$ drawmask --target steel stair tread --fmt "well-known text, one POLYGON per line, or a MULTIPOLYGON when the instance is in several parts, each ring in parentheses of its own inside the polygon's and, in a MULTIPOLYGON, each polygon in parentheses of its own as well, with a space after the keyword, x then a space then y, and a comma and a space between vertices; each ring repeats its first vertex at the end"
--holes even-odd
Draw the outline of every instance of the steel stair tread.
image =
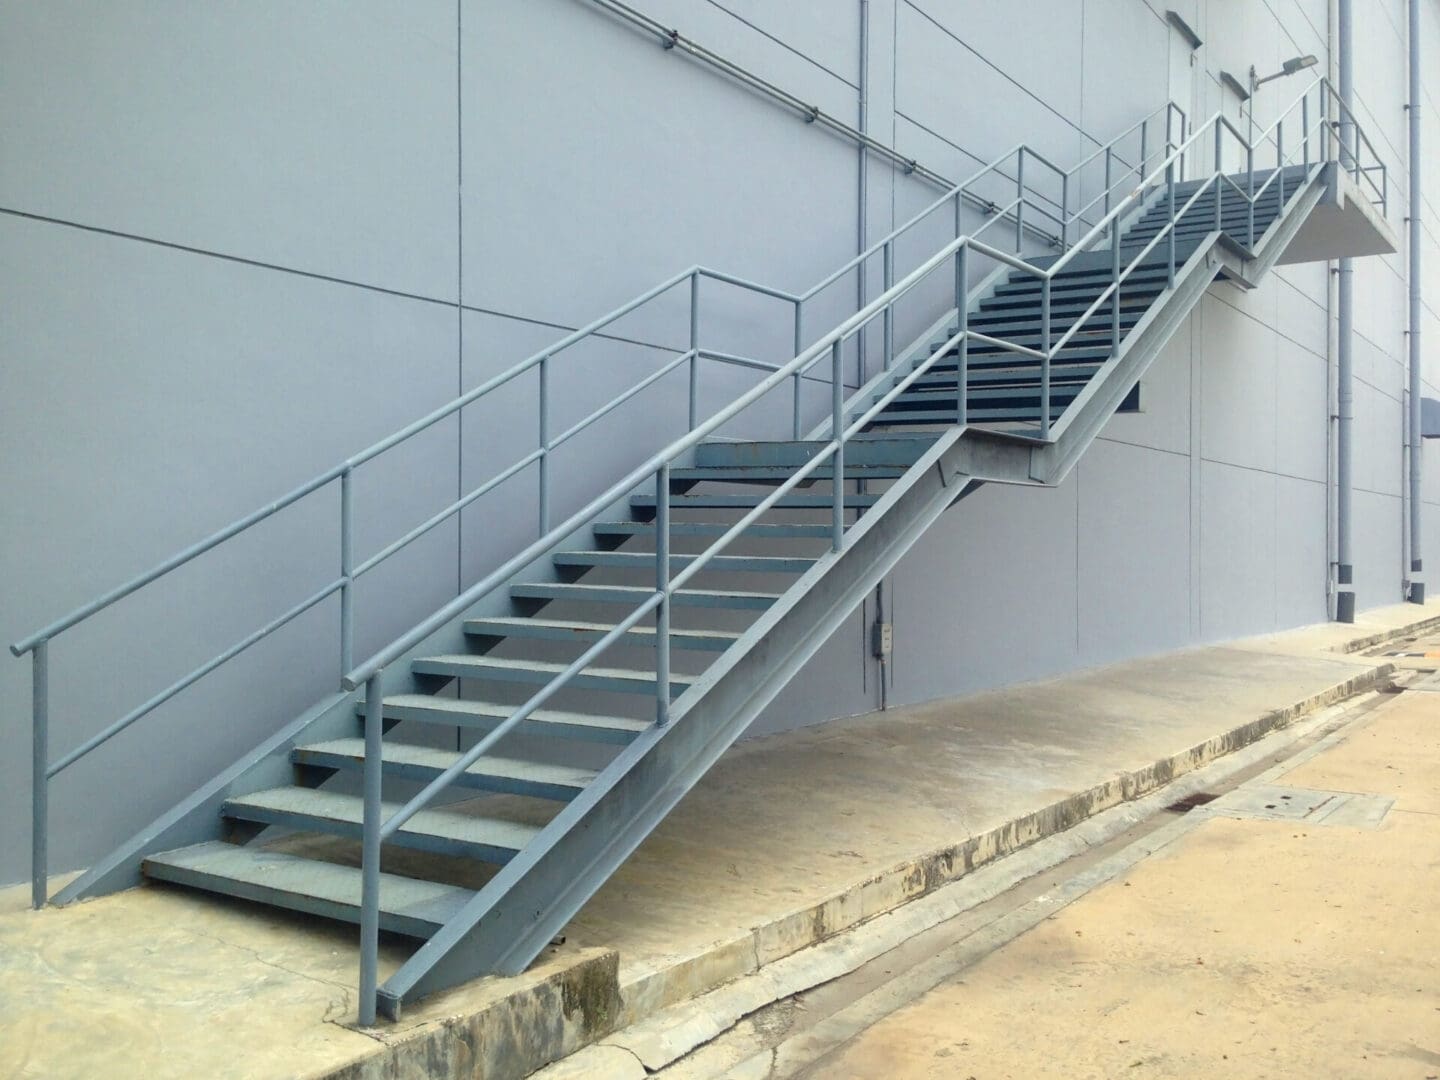
MULTIPOLYGON (((647 587, 614 585, 590 585, 579 583, 517 583, 510 586, 510 596, 520 599, 569 600, 584 602, 620 602, 638 605, 653 595, 655 589, 647 587)), ((671 593, 672 602, 678 605, 750 608, 767 607, 778 599, 781 594, 742 590, 680 589, 671 593)))
MULTIPOLYGON (((468 855, 487 861, 504 862, 521 850, 539 830, 537 826, 432 807, 418 812, 391 837, 390 843, 448 854, 468 855)), ((279 787, 227 799, 222 812, 228 817, 348 836, 359 836, 363 825, 363 800, 358 796, 301 787, 279 787)), ((389 819, 400 807, 399 803, 382 803, 382 819, 389 819)))
MULTIPOLYGON (((509 718, 518 706, 478 700, 441 697, 423 694, 386 695, 383 702, 385 716, 397 720, 491 727, 509 718)), ((573 738, 607 742, 627 742, 650 726, 650 722, 630 718, 553 709, 537 709, 532 712, 523 727, 526 734, 563 734, 573 738)), ((365 706, 361 703, 356 707, 357 714, 363 714, 365 706)))
MULTIPOLYGON (((489 779, 506 782, 505 789, 520 791, 527 788, 564 790, 575 795, 594 779, 596 773, 592 770, 505 757, 485 755, 469 767, 462 776, 476 780, 489 779)), ((461 757, 458 752, 386 739, 382 746, 382 761, 386 767, 398 766, 415 775, 430 773, 437 775, 452 766, 461 757)), ((365 743, 362 737, 348 737, 299 746, 292 751, 292 758, 300 763, 324 765, 333 761, 348 763, 350 768, 362 766, 365 758, 365 743)))
MULTIPOLYGON (((742 535, 763 539, 817 538, 829 539, 832 528, 828 525, 797 523, 753 523, 744 529, 742 535)), ((654 534, 656 527, 654 521, 599 521, 591 527, 596 536, 633 536, 654 534)), ((670 526, 671 535, 704 536, 722 536, 732 527, 728 524, 715 522, 691 522, 671 521, 670 526)))
MULTIPOLYGON (((147 856, 143 864, 146 875, 153 879, 351 922, 360 920, 361 869, 273 851, 260 846, 239 846, 217 840, 147 856)), ((438 930, 470 900, 474 892, 462 888, 384 872, 380 874, 380 925, 384 930, 425 939, 438 930)))
MULTIPOLYGON (((413 660, 411 667, 418 673, 448 675, 455 677, 489 679, 511 677, 517 681, 547 682, 567 669, 568 663, 464 654, 441 654, 413 660)), ((610 684, 620 688, 655 688, 656 672, 601 666, 585 667, 569 684, 577 688, 610 684)), ((683 689, 697 681, 699 676, 672 673, 670 679, 672 687, 683 689)))
MULTIPOLYGON (((497 617, 470 619, 465 624, 465 633, 477 636, 504 637, 510 636, 579 642, 597 640, 615 628, 615 624, 573 620, 544 619, 537 617, 497 617)), ((671 627, 671 647, 722 651, 739 639, 740 634, 724 631, 671 627)), ((624 639, 644 647, 653 647, 656 633, 653 627, 635 626, 627 631, 624 639)))
MULTIPOLYGON (((802 573, 816 561, 809 558, 785 556, 750 556, 720 555, 709 559, 704 570, 722 571, 802 573)), ((572 550, 558 553, 552 558, 555 565, 566 566, 654 568, 655 563, 654 553, 637 552, 572 550)), ((682 569, 695 561, 696 556, 688 554, 671 554, 670 559, 671 569, 682 569)))
MULTIPOLYGON (((705 509, 747 509, 756 507, 769 496, 762 494, 722 494, 690 495, 672 495, 669 506, 674 509, 700 508, 705 509)), ((818 509, 829 508, 833 501, 828 495, 787 494, 773 504, 773 509, 818 509)), ((862 495, 847 491, 844 498, 847 507, 872 507, 879 499, 879 495, 870 494, 862 495)), ((642 509, 653 509, 656 505, 656 496, 649 494, 632 496, 630 505, 642 509)))

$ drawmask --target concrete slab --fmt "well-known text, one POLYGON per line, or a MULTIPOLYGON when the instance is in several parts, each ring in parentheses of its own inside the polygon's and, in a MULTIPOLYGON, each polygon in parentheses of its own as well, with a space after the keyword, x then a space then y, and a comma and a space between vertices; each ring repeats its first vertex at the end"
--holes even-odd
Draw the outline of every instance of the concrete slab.
POLYGON ((1430 1077, 1440 1071, 1440 985, 1437 981, 1440 815, 1399 809, 1407 787, 1388 765, 1400 760, 1440 788, 1440 759, 1426 741, 1417 760, 1408 751, 1417 711, 1440 723, 1440 703, 1428 696, 1410 703, 1404 698, 1375 711, 1363 727, 1268 785, 1278 790, 1299 777, 1339 771, 1397 806, 1378 830, 1309 827, 1309 823, 1200 816, 1196 825, 1132 867, 995 949, 943 984, 914 997, 846 1042, 785 1067, 790 1045, 777 1045, 761 1075, 853 1080, 994 1076, 1050 1078, 1138 1076, 1313 1077, 1430 1077), (1016 1014, 1027 1017, 1023 1037, 1016 1038, 1016 1014))
MULTIPOLYGON (((855 718, 746 743, 733 750, 566 929, 566 942, 517 979, 484 979, 420 1003, 401 1023, 366 1033, 352 1029, 356 960, 351 929, 173 889, 150 886, 60 910, 17 912, 17 890, 0 919, 0 1075, 23 1077, 126 1076, 293 1077, 518 1076, 628 1024, 924 894, 1009 851, 1074 824, 1375 682, 1390 666, 1377 658, 1332 651, 1354 640, 1310 630, 1251 643, 1183 651, 973 697, 855 718)), ((405 954, 392 943, 382 955, 382 978, 405 954)))

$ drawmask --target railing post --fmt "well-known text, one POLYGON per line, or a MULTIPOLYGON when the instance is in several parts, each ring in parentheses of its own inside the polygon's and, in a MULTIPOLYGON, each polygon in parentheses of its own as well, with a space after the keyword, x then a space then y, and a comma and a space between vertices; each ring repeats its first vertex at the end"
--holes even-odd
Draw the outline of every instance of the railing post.
POLYGON ((538 510, 539 535, 544 536, 549 530, 549 447, 548 442, 549 420, 549 378, 550 358, 547 354, 539 363, 538 437, 541 454, 539 459, 538 510))
POLYGON ((836 449, 833 457, 832 538, 833 549, 838 552, 843 547, 844 527, 844 496, 845 490, 843 393, 842 374, 842 339, 837 339, 832 346, 832 437, 836 443, 836 449))
POLYGON ((1025 152, 1023 146, 1017 153, 1017 192, 1015 234, 1015 242, 1017 254, 1021 253, 1023 248, 1024 188, 1024 168, 1025 152))
POLYGON ((1177 228, 1175 198, 1175 186, 1173 174, 1173 162, 1166 165, 1166 174, 1168 209, 1170 228, 1168 235, 1168 287, 1173 288, 1175 279, 1176 259, 1176 234, 1177 228))
POLYGON ((1041 382, 1040 389, 1041 423, 1040 429, 1042 438, 1048 438, 1051 424, 1050 395, 1051 289, 1052 280, 1048 274, 1042 278, 1041 291, 1042 310, 1041 315, 1041 382))
POLYGON ((380 878, 381 786, 383 717, 383 700, 381 688, 381 671, 376 671, 366 682, 364 738, 362 851, 361 862, 360 965, 358 1019, 362 1026, 374 1025, 376 1017, 380 878))
POLYGON ((1141 125, 1141 139, 1139 173, 1139 178, 1142 185, 1146 177, 1146 170, 1148 155, 1148 117, 1141 125))
POLYGON ((1276 120, 1276 166, 1278 174, 1276 180, 1279 187, 1279 200, 1282 208, 1285 200, 1284 156, 1283 151, 1283 121, 1276 120))
MULTIPOLYGON (((801 436, 801 377, 798 371, 792 376, 792 437, 798 441, 801 436)), ((802 325, 802 299, 797 299, 794 304, 794 325, 793 356, 798 357, 802 349, 803 334, 802 325)))
POLYGON ((689 345, 691 352, 688 380, 688 430, 693 430, 697 423, 698 415, 699 315, 699 270, 692 272, 690 284, 690 326, 689 345))
POLYGON ((1214 181, 1214 218, 1213 225, 1215 231, 1219 231, 1223 228, 1222 219, 1222 205, 1225 192, 1225 182, 1219 165, 1222 144, 1221 140, 1222 128, 1217 122, 1215 130, 1215 143, 1216 173, 1214 181))
MULTIPOLYGON (((1111 199, 1113 156, 1112 147, 1107 145, 1104 155, 1104 216, 1108 217, 1111 209, 1111 199)), ((1113 221, 1110 228, 1113 234, 1113 221)))
POLYGON ((1061 187, 1062 191, 1061 206, 1061 255, 1068 251, 1068 228, 1069 224, 1068 211, 1068 199, 1069 177, 1068 173, 1062 175, 1061 187))
POLYGON ((1254 146, 1247 143, 1247 200, 1248 204, 1247 247, 1253 249, 1254 243, 1254 146))
POLYGON ((32 848, 31 856, 32 907, 38 910, 47 904, 48 895, 48 641, 41 641, 32 650, 32 848))
POLYGON ((1301 99, 1302 119, 1302 146, 1303 164, 1308 168, 1311 159, 1310 150, 1310 141, 1309 96, 1307 92, 1301 99))
POLYGON ((340 498, 341 508, 340 531, 340 568, 342 580, 340 595, 340 662, 342 679, 353 667, 353 501, 352 468, 347 467, 341 475, 340 498))
POLYGON ((1118 242, 1111 241, 1112 278, 1114 289, 1111 299, 1112 332, 1111 351, 1112 357, 1118 352, 1120 337, 1120 312, 1121 308, 1120 299, 1121 288, 1120 281, 1120 258, 1118 242))
POLYGON ((656 590, 663 595, 656 613, 656 724, 668 724, 671 692, 670 671, 670 634, 671 612, 670 577, 670 466, 667 461, 658 468, 656 474, 656 590))
MULTIPOLYGON (((884 310, 883 331, 884 369, 889 372, 894 360, 894 331, 893 304, 888 304, 884 310)), ((893 241, 887 241, 883 248, 883 268, 884 290, 887 291, 894 286, 894 270, 893 241)))
POLYGON ((958 316, 957 332, 959 336, 957 359, 957 423, 964 426, 968 421, 968 299, 967 295, 968 275, 968 244, 962 244, 956 253, 956 293, 958 316))

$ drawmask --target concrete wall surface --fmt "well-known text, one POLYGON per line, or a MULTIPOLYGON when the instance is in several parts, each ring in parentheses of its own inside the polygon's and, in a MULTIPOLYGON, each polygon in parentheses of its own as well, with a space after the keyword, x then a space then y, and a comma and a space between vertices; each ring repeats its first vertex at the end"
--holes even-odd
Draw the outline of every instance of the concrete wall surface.
MULTIPOLYGON (((14 641, 695 262, 794 292, 809 286, 934 197, 935 189, 873 158, 862 168, 856 148, 580 0, 321 0, 308 4, 0 0, 0 640, 14 641)), ((1164 649, 1325 620, 1332 525, 1333 302, 1327 266, 1283 267, 1250 294, 1218 284, 1144 379, 1141 413, 1117 416, 1066 483, 1052 491, 983 489, 923 538, 886 583, 895 647, 889 700, 919 702, 1164 649)), ((1205 43, 1192 53, 1157 0, 857 0, 777 4, 749 0, 633 0, 646 13, 839 118, 857 123, 863 81, 871 135, 956 179, 1022 140, 1065 166, 1172 98, 1194 116, 1240 111, 1219 73, 1269 72, 1297 53, 1332 58, 1328 0, 1169 0, 1205 43)), ((333 485, 56 641, 51 649, 53 757, 338 575, 338 491, 333 485)), ((338 603, 333 597, 63 774, 52 789, 52 870, 84 865, 336 684, 338 603)), ((1400 600, 1403 579, 1406 252, 1356 262, 1355 574, 1360 609, 1400 600)), ((536 381, 524 379, 356 474, 357 549, 363 559, 534 446, 536 381)), ((535 535, 534 470, 389 561, 358 586, 356 655, 368 655, 535 535)), ((680 294, 662 298, 555 361, 554 425, 564 427, 685 345, 688 318, 680 294)), ((1389 168, 1390 223, 1401 236, 1406 215, 1405 0, 1355 0, 1356 109, 1389 168)), ((668 377, 555 460, 557 516, 683 429, 685 382, 668 377)), ((876 708, 877 671, 864 646, 868 602, 756 724, 764 732, 876 708)), ((6 657, 0 682, 0 884, 28 874, 29 664, 6 657)), ((789 306, 707 284, 703 337, 707 346, 779 363, 792 355, 789 306)), ((1424 0, 1425 262, 1440 284, 1440 0, 1424 0)), ((702 409, 712 411, 755 382, 754 372, 720 367, 701 380, 702 409)), ((1440 288, 1427 290, 1425 393, 1440 396, 1440 288)), ((855 308, 850 277, 806 315, 811 338, 855 308)), ((1308 74, 1263 87, 1254 118, 1265 124, 1296 96, 1308 74)), ((788 408, 766 406, 730 433, 783 436, 788 408)), ((1426 509, 1440 504, 1440 461, 1425 472, 1426 509)), ((828 391, 807 383, 803 409, 819 416, 828 391)))

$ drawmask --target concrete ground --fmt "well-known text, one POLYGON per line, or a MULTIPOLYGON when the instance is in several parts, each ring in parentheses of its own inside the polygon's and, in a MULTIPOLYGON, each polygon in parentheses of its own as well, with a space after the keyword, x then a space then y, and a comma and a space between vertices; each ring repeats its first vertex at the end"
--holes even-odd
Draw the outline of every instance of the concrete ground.
MULTIPOLYGON (((767 1073, 844 1080, 867 1078, 1236 1077, 1433 1078, 1440 1076, 1440 681, 1430 676, 1361 720, 1332 745, 1189 814, 1197 822, 1106 883, 1043 919, 1032 929, 805 1065, 767 1073), (1292 817, 1297 804, 1339 805, 1292 817)), ((1415 646, 1440 658, 1440 635, 1415 646)))
MULTIPOLYGON (((401 1023, 366 1032, 353 1028, 356 957, 351 929, 154 885, 64 909, 26 912, 18 889, 0 907, 0 1077, 517 1076, 724 983, 767 975, 780 961, 892 909, 923 911, 924 897, 1006 853, 1128 801, 1304 715, 1374 684, 1396 661, 1345 650, 1393 636, 1440 611, 1403 606, 1367 614, 1353 629, 1317 628, 1165 655, 973 697, 848 720, 742 744, 725 758, 566 929, 566 942, 517 979, 483 979, 420 1003, 401 1023)), ((382 959, 382 976, 405 955, 393 944, 382 959)))

